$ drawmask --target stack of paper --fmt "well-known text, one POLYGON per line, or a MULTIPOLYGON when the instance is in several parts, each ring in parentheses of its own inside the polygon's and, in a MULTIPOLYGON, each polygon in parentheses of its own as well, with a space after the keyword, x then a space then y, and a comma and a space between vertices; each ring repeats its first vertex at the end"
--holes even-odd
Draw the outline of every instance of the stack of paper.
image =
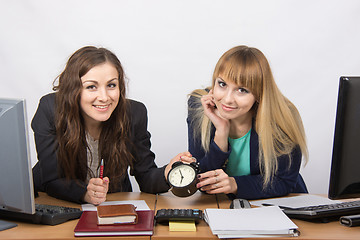
POLYGON ((234 238, 257 237, 261 237, 298 236, 299 233, 297 229, 298 227, 285 215, 279 207, 275 206, 268 206, 270 207, 265 207, 242 209, 207 209, 204 211, 205 215, 205 219, 209 225, 214 235, 218 235, 219 238, 234 238))

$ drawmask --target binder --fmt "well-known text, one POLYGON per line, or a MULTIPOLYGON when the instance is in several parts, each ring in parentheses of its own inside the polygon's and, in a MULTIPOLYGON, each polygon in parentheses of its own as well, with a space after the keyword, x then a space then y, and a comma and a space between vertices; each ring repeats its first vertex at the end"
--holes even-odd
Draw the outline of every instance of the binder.
POLYGON ((269 207, 239 209, 205 209, 205 219, 209 225, 213 234, 218 236, 220 238, 235 238, 258 237, 284 237, 299 236, 298 228, 282 211, 278 206, 271 206, 269 207))
POLYGON ((97 211, 84 211, 77 224, 74 230, 76 236, 103 236, 140 235, 146 235, 150 236, 153 234, 154 222, 154 211, 150 210, 144 211, 137 211, 138 216, 138 220, 137 224, 125 224, 117 225, 119 224, 111 225, 97 225, 97 211))

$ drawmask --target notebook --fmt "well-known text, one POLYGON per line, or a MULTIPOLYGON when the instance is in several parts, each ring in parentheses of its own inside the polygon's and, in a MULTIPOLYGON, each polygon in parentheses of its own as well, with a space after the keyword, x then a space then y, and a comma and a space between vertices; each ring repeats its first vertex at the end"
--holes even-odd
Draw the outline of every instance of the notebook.
POLYGON ((137 211, 138 217, 138 224, 107 225, 97 225, 97 211, 84 211, 77 224, 74 230, 76 236, 103 236, 136 235, 152 235, 154 226, 154 211, 150 210, 143 211, 137 211))
POLYGON ((136 224, 137 222, 138 217, 136 211, 136 207, 132 204, 119 204, 117 205, 111 205, 97 206, 97 210, 98 222, 99 225, 120 224, 136 224))

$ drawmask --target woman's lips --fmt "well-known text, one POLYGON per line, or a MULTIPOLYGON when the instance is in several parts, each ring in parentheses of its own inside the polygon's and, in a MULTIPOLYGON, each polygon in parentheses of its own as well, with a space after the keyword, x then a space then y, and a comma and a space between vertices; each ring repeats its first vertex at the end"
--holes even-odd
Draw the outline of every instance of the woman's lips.
POLYGON ((226 111, 232 111, 236 109, 235 107, 231 107, 223 104, 221 105, 223 110, 226 111))

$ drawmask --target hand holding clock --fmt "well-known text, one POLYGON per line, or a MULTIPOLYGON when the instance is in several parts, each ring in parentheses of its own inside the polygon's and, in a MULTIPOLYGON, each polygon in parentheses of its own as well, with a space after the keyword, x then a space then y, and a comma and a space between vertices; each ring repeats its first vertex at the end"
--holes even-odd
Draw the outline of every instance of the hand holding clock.
POLYGON ((237 185, 235 180, 233 177, 229 177, 222 169, 218 169, 216 170, 212 170, 198 175, 198 179, 199 181, 196 186, 202 190, 209 194, 211 194, 226 193, 224 194, 235 193, 236 195, 237 189, 237 185))
POLYGON ((190 164, 190 163, 195 161, 195 160, 190 153, 191 152, 182 152, 184 153, 179 153, 178 155, 174 157, 166 167, 164 172, 165 178, 167 181, 168 174, 170 170, 172 167, 173 163, 179 161, 190 164))

